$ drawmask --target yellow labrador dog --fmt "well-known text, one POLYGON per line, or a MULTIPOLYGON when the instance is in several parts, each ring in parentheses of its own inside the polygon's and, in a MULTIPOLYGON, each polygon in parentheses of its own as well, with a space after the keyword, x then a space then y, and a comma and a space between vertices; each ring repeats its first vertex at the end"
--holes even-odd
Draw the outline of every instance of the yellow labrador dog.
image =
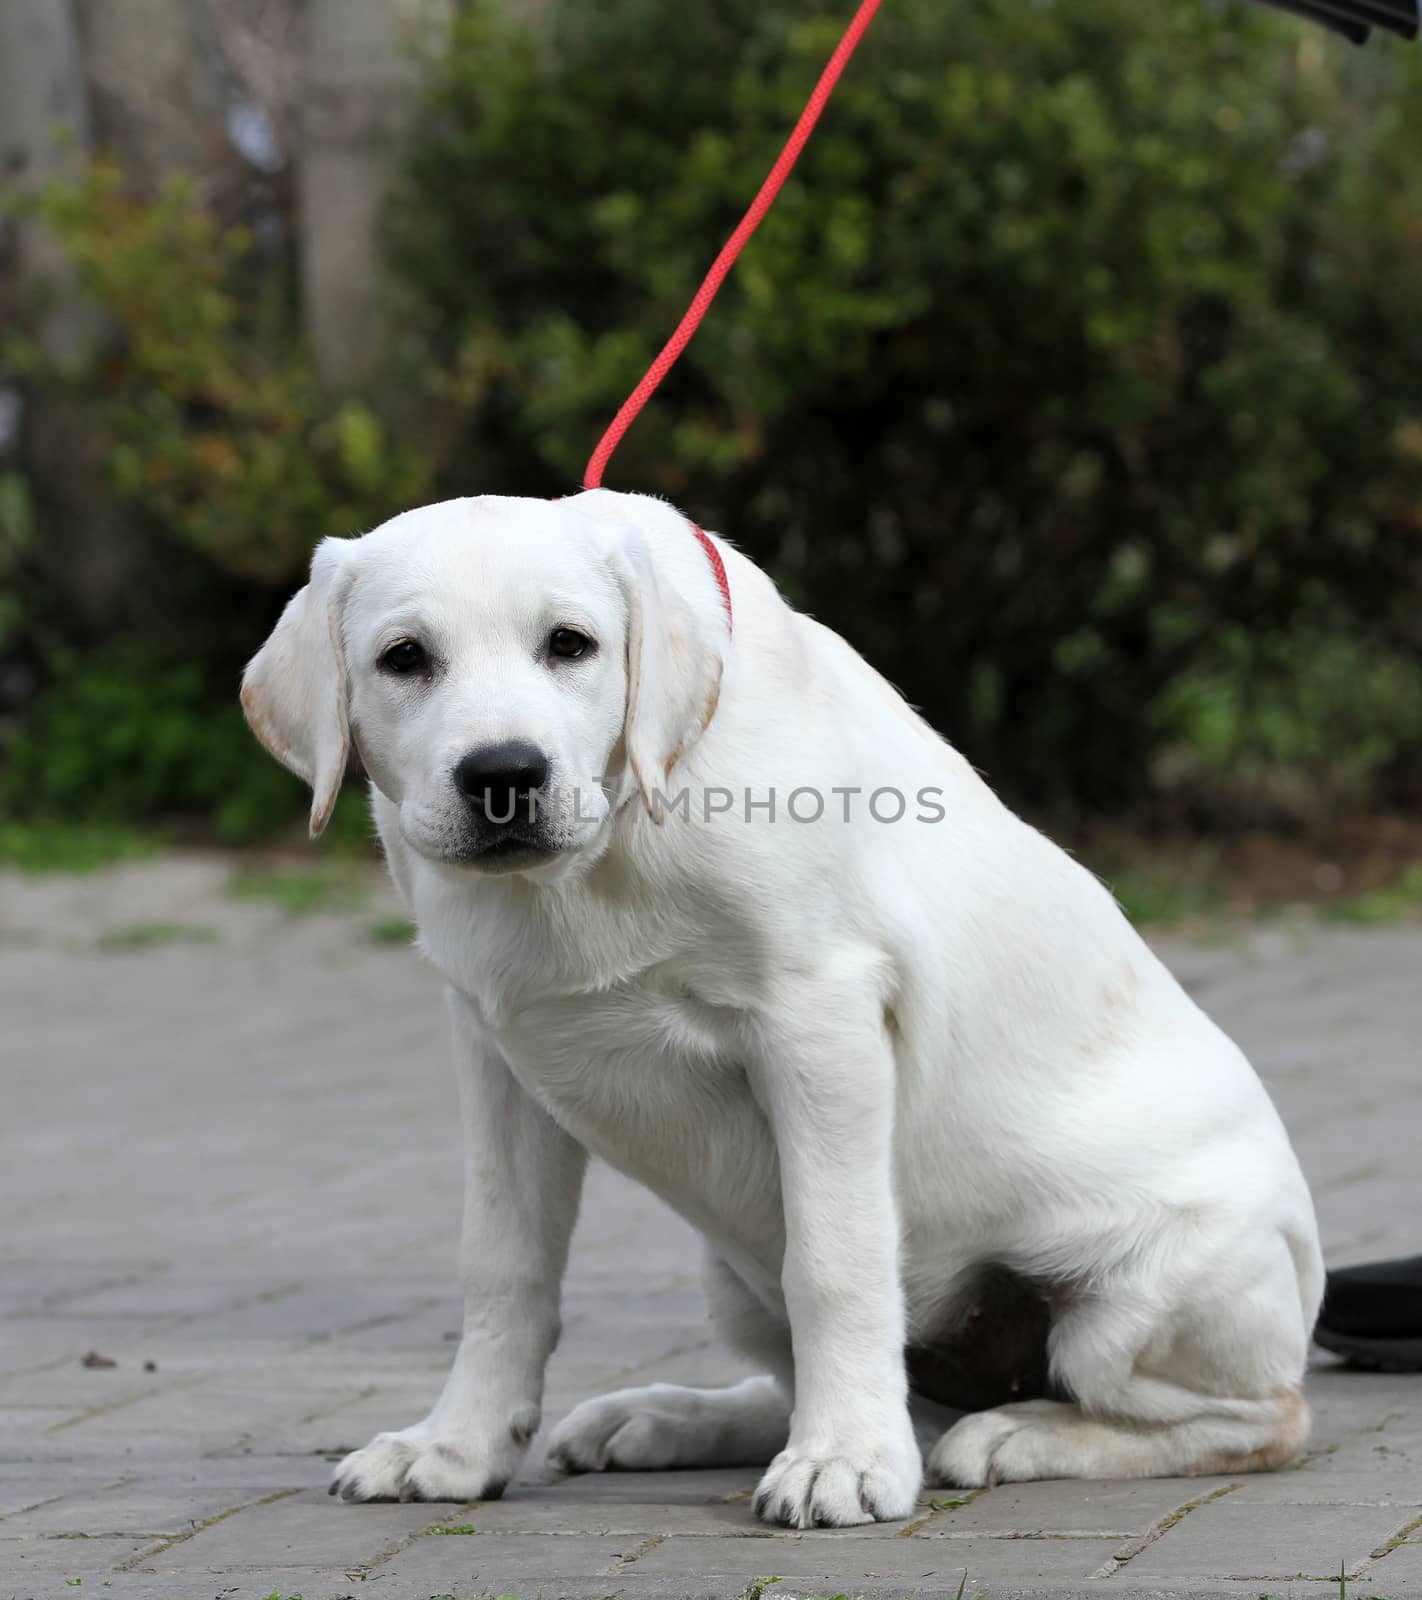
POLYGON ((358 540, 328 540, 243 682, 246 713, 263 744, 313 786, 312 832, 323 828, 349 765, 362 765, 392 875, 449 990, 467 1149, 463 1337, 444 1391, 427 1418, 349 1455, 331 1486, 347 1500, 490 1498, 512 1477, 539 1423, 544 1369, 558 1337, 560 1283, 589 1151, 646 1185, 702 1232, 712 1321, 760 1374, 723 1390, 651 1385, 584 1401, 552 1434, 552 1455, 572 1470, 766 1464, 754 1509, 776 1524, 841 1526, 908 1516, 926 1471, 909 1410, 916 1395, 967 1411, 928 1450, 926 1473, 938 1483, 1243 1472, 1286 1463, 1308 1435, 1301 1379, 1323 1277, 1311 1201, 1282 1125, 1248 1061, 1177 986, 1092 875, 1006 809, 965 762, 839 637, 788 606, 757 567, 656 499, 597 490, 556 502, 481 496, 413 510, 358 540))

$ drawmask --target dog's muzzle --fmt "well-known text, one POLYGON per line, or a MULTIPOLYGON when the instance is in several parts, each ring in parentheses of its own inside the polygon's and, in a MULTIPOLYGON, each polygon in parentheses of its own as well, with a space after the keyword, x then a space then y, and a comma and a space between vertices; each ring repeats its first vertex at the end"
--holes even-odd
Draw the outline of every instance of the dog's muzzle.
POLYGON ((460 859, 477 866, 511 868, 554 853, 558 847, 551 836, 552 796, 550 786, 551 764, 546 754, 528 740, 511 740, 470 750, 456 764, 450 777, 465 806, 467 848, 460 851, 460 859))

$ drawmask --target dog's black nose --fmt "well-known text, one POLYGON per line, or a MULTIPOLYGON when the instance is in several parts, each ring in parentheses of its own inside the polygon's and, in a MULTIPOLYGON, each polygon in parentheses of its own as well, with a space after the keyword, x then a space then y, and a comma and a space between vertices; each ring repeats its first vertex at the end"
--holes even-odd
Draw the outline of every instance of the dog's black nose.
POLYGON ((466 799, 493 824, 504 824, 526 817, 547 780, 549 772, 549 760, 536 746, 525 740, 513 740, 472 750, 457 763, 453 775, 455 786, 466 799))

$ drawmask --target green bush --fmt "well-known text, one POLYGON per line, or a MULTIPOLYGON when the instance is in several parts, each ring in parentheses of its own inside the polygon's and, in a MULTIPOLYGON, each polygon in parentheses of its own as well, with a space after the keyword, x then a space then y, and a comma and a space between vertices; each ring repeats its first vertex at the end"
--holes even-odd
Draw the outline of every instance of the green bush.
POLYGON ((105 314, 92 350, 65 368, 53 370, 35 346, 14 338, 7 349, 13 366, 68 389, 89 416, 96 454, 114 493, 169 540, 193 549, 230 578, 274 586, 287 586, 300 576, 318 539, 370 527, 429 494, 431 458, 418 428, 398 438, 366 402, 323 393, 299 330, 283 264, 252 261, 252 241, 245 227, 222 225, 199 205, 188 183, 171 180, 155 201, 137 200, 113 164, 99 159, 79 181, 55 183, 31 207, 67 252, 83 296, 105 314))
POLYGON ((65 656, 53 662, 54 680, 10 745, 0 779, 0 814, 62 817, 88 824, 150 823, 174 812, 207 816, 221 842, 241 843, 263 836, 290 819, 304 791, 298 781, 256 752, 236 701, 235 682, 214 683, 203 666, 127 650, 85 661, 65 656))
MULTIPOLYGON (((3 349, 11 369, 64 403, 72 436, 120 509, 136 569, 111 637, 65 619, 74 573, 61 557, 37 574, 24 564, 33 553, 36 493, 17 472, 0 473, 0 653, 18 641, 41 663, 46 688, 26 709, 0 764, 0 816, 153 823, 175 815, 201 818, 221 843, 242 843, 265 836, 300 814, 303 789, 257 748, 235 700, 239 671, 302 576, 318 539, 363 530, 430 496, 435 452, 427 429, 396 429, 365 400, 326 393, 318 382, 280 262, 254 262, 249 234, 206 213, 186 183, 171 181, 153 201, 135 199, 114 166, 99 159, 78 180, 49 186, 28 207, 66 248, 82 297, 102 313, 90 348, 64 366, 47 359, 38 343, 15 334, 3 349)), ((356 803, 342 806, 334 834, 349 841, 369 834, 356 803)), ((407 394, 408 422, 424 397, 407 394)))
POLYGON ((8 641, 19 633, 24 617, 17 578, 21 563, 32 543, 34 528, 28 481, 17 471, 0 470, 0 651, 4 650, 8 641))
MULTIPOLYGON (((1422 79, 1246 6, 970 1, 884 9, 789 184, 666 387, 620 448, 610 482, 667 494, 768 565, 792 597, 843 631, 997 779, 1028 799, 1121 807, 1149 796, 1161 754, 1199 723, 1180 708, 1214 692, 1253 701, 1305 631, 1339 640, 1326 693, 1274 699, 1296 731, 1282 741, 1241 720, 1234 753, 1269 764, 1306 744, 1308 764, 1380 776, 1419 752, 1410 712, 1382 761, 1371 693, 1382 673, 1415 705, 1422 541, 1422 254, 1422 79)), ((592 442, 667 332, 767 166, 843 22, 839 0, 739 0, 685 11, 669 29, 662 0, 593 8, 561 0, 543 24, 555 49, 475 12, 437 63, 391 227, 410 325, 472 400, 460 485, 547 494, 574 483, 592 442)))
POLYGON ((1194 810, 1212 820, 1329 821, 1357 813, 1414 761, 1422 747, 1422 675, 1416 657, 1325 628, 1302 625, 1290 634, 1256 634, 1237 626, 1222 630, 1210 654, 1211 666, 1203 662, 1165 687, 1156 701, 1156 730, 1161 739, 1153 775, 1160 791, 1189 795, 1194 810))
MULTIPOLYGON (((766 565, 792 599, 843 631, 1010 795, 1034 805, 1132 811, 1154 803, 1211 822, 1245 811, 1312 820, 1404 798, 1422 786, 1422 397, 1422 81, 1410 56, 1356 51, 1249 6, 1130 0, 920 0, 883 9, 797 170, 681 364, 620 449, 610 484, 664 493, 766 565)), ((289 262, 258 260, 244 231, 219 226, 180 185, 140 205, 105 165, 39 202, 108 331, 78 369, 56 373, 18 343, 11 364, 69 395, 135 540, 183 553, 186 577, 140 628, 129 615, 88 670, 65 660, 64 606, 15 607, 5 576, 33 541, 32 496, 0 477, 0 624, 54 664, 52 686, 26 711, 0 784, 0 810, 105 820, 198 811, 231 840, 257 836, 299 808, 299 792, 243 733, 231 696, 236 675, 322 534, 353 532, 442 492, 566 493, 598 435, 669 330, 766 169, 844 22, 841 0, 730 0, 669 14, 664 0, 596 7, 555 0, 527 27, 485 2, 460 7, 447 49, 426 64, 425 90, 389 215, 393 347, 371 403, 321 390, 297 323, 289 262)))
MULTIPOLYGON (((236 681, 217 679, 204 665, 129 648, 84 659, 65 655, 52 663, 54 678, 11 743, 0 776, 0 817, 66 818, 104 833, 136 824, 152 826, 174 817, 201 818, 219 843, 241 846, 268 836, 305 814, 310 798, 305 786, 261 751, 246 726, 236 698, 236 681)), ((368 847, 372 837, 361 784, 353 782, 342 796, 325 837, 336 851, 368 847)))

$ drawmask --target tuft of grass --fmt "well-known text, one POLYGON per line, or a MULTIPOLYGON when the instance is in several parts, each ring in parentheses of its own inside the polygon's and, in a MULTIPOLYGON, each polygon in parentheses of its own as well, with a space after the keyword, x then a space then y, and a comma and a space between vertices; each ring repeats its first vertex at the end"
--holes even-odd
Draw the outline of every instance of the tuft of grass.
POLYGON ((303 916, 321 912, 359 910, 368 900, 368 890, 360 874, 332 865, 311 870, 265 870, 249 867, 236 873, 229 885, 230 893, 240 899, 263 900, 276 904, 292 916, 303 916))
POLYGON ((458 1536, 477 1535, 478 1529, 472 1524, 462 1524, 450 1526, 437 1526, 427 1530, 430 1535, 458 1536))
MULTIPOLYGON (((1338 1579, 1338 1588, 1339 1600, 1349 1600, 1348 1585, 1348 1579, 1346 1571, 1346 1561, 1340 1560, 1340 1565, 1338 1579)), ((1385 1596, 1374 1594, 1363 1598, 1363 1600, 1388 1600, 1385 1596)), ((1258 1600, 1280 1600, 1280 1597, 1270 1594, 1260 1596, 1258 1600)))
POLYGON ((157 842, 149 836, 119 825, 46 823, 0 820, 0 866, 9 866, 31 875, 58 873, 84 874, 124 861, 148 858, 157 852, 157 842))
POLYGON ((1152 869, 1133 867, 1108 875, 1108 886, 1132 923, 1138 926, 1157 926, 1183 923, 1217 915, 1225 908, 1224 898, 1217 883, 1208 874, 1173 871, 1164 867, 1152 869))
POLYGON ((381 945, 409 945, 416 935, 415 925, 407 918, 398 914, 389 914, 372 919, 367 925, 364 935, 369 942, 381 945))
POLYGON ((128 951, 148 949, 177 944, 203 944, 216 942, 219 936, 217 930, 207 925, 153 921, 122 925, 106 930, 97 937, 95 943, 99 949, 114 951, 128 951))
POLYGON ((772 1575, 761 1578, 752 1579, 743 1591, 738 1600, 762 1600, 766 1590, 782 1581, 781 1577, 772 1575))
POLYGON ((1332 922, 1360 925, 1374 925, 1410 919, 1422 914, 1422 864, 1408 868, 1394 883, 1368 893, 1329 902, 1323 908, 1322 913, 1325 919, 1332 922))

